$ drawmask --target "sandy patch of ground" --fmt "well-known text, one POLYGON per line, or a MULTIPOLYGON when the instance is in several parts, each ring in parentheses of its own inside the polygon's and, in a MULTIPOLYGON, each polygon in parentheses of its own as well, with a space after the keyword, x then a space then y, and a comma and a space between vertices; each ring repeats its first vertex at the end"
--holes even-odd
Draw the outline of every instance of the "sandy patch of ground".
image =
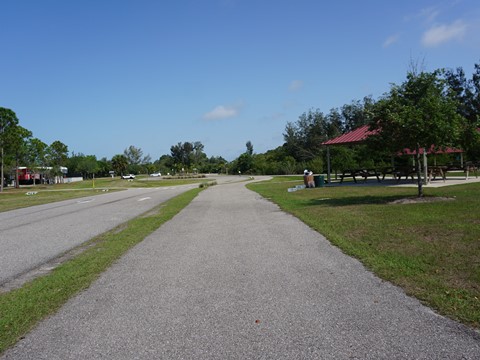
POLYGON ((396 200, 390 203, 391 204, 409 204, 426 203, 442 201, 450 201, 455 200, 455 197, 410 197, 412 198, 407 198, 396 200))

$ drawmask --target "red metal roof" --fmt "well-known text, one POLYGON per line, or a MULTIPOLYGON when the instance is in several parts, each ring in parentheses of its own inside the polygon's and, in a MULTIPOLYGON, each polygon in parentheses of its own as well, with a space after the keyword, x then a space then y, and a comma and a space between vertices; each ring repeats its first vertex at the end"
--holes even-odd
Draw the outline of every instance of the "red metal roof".
MULTIPOLYGON (((378 130, 369 131, 369 125, 365 125, 347 133, 341 135, 333 139, 328 140, 322 143, 322 145, 343 145, 360 143, 362 142, 371 135, 378 133, 378 130)), ((429 150, 427 150, 427 154, 435 153, 436 154, 442 154, 461 153, 464 151, 460 149, 452 148, 448 147, 435 150, 435 146, 433 144, 429 150)), ((411 155, 416 154, 415 150, 407 149, 407 148, 398 154, 411 155)), ((423 149, 421 149, 419 153, 423 154, 423 149)), ((480 127, 476 130, 480 132, 480 127)))
MULTIPOLYGON (((464 150, 449 147, 436 149, 434 145, 433 145, 427 150, 427 154, 443 154, 462 153, 463 151, 464 150)), ((401 152, 400 151, 399 155, 415 155, 417 151, 410 149, 406 148, 401 152)), ((420 150, 420 154, 424 154, 424 150, 422 147, 420 150)))
POLYGON ((353 144, 362 142, 369 136, 377 133, 378 130, 370 131, 368 125, 364 125, 352 131, 339 136, 333 139, 328 140, 322 143, 322 145, 336 145, 353 144))

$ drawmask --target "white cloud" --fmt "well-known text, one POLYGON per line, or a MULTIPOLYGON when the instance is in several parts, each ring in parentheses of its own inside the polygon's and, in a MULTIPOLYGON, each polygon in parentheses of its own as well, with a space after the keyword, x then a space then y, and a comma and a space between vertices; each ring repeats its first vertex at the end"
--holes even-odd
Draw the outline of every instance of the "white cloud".
POLYGON ((404 18, 406 22, 415 21, 419 19, 423 22, 427 24, 434 22, 437 17, 439 16, 440 12, 439 8, 435 6, 431 6, 433 7, 424 8, 417 12, 418 13, 408 15, 404 18))
POLYGON ((389 37, 384 41, 383 46, 385 48, 386 48, 392 45, 398 41, 400 37, 398 34, 396 34, 389 37))
POLYGON ((458 20, 450 25, 436 25, 432 27, 423 34, 422 41, 422 45, 429 47, 433 47, 452 40, 461 40, 465 34, 467 29, 467 25, 462 20, 458 20))
POLYGON ((211 111, 204 114, 203 117, 204 120, 221 120, 230 118, 238 116, 242 107, 242 103, 238 103, 238 104, 226 106, 222 105, 217 106, 212 110, 211 111))
POLYGON ((299 91, 303 86, 303 81, 301 80, 293 80, 290 84, 289 86, 289 90, 292 91, 299 91))
POLYGON ((440 13, 440 12, 437 7, 430 7, 428 8, 422 9, 420 13, 420 17, 424 18, 426 22, 430 23, 434 22, 440 13))

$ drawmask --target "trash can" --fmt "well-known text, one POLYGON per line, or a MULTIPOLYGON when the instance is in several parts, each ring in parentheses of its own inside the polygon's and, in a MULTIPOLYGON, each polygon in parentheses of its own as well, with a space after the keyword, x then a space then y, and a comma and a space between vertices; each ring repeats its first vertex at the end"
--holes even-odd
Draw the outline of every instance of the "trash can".
POLYGON ((315 187, 324 187, 325 183, 325 180, 323 175, 315 175, 314 178, 315 187))

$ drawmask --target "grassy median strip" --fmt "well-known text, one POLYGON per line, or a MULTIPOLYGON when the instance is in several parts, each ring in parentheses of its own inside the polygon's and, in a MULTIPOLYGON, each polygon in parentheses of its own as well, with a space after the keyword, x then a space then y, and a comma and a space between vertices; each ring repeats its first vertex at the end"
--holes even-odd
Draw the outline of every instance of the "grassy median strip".
POLYGON ((71 199, 103 194, 113 191, 124 190, 130 188, 153 188, 185 185, 190 184, 202 184, 206 182, 212 182, 212 180, 207 178, 175 179, 161 179, 153 177, 138 176, 135 180, 126 180, 119 178, 102 178, 86 180, 78 182, 50 185, 37 185, 23 186, 19 189, 11 188, 5 188, 4 192, 0 192, 0 212, 8 211, 26 207, 61 201, 71 199))
POLYGON ((54 185, 55 188, 60 189, 64 188, 71 189, 81 189, 94 188, 98 189, 127 188, 151 188, 173 186, 200 183, 206 181, 205 177, 175 178, 168 178, 152 177, 140 175, 133 179, 123 179, 119 177, 111 178, 111 177, 91 179, 88 179, 78 182, 59 184, 54 185))
POLYGON ((292 184, 275 182, 274 178, 271 183, 263 182, 247 185, 253 190, 276 203, 284 210, 294 215, 322 234, 332 243, 348 254, 357 258, 377 275, 402 287, 408 294, 416 297, 427 305, 441 313, 476 328, 480 327, 480 183, 425 189, 426 198, 440 200, 435 202, 395 201, 415 197, 417 188, 343 186, 308 189, 291 192, 286 191, 292 184))
POLYGON ((193 198, 203 189, 197 188, 188 191, 170 200, 145 214, 95 238, 90 241, 91 246, 79 255, 56 268, 48 275, 38 278, 18 289, 0 295, 0 354, 23 336, 42 319, 54 313, 70 298, 80 291, 89 287, 91 283, 115 261, 127 251, 173 217, 193 200, 193 198))
POLYGON ((103 194, 108 192, 104 190, 93 189, 75 190, 76 191, 68 190, 48 190, 44 188, 40 189, 33 189, 29 188, 27 189, 21 188, 23 189, 10 189, 0 194, 0 212, 8 211, 32 206, 41 205, 49 203, 72 199, 103 194))

